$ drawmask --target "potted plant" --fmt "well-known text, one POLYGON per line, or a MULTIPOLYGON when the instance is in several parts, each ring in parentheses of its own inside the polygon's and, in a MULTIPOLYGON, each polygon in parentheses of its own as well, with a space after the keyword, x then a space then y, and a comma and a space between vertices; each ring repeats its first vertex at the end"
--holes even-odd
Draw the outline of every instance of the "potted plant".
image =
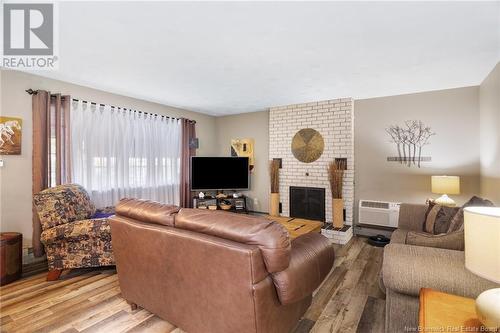
POLYGON ((347 159, 339 159, 329 163, 328 168, 328 175, 332 197, 332 208, 333 226, 336 228, 342 228, 344 225, 344 216, 343 218, 344 202, 342 197, 343 191, 343 182, 344 170, 346 170, 347 164, 347 159))
POLYGON ((270 203, 269 214, 272 216, 280 216, 279 209, 280 198, 279 191, 279 171, 280 165, 279 160, 271 160, 269 168, 270 176, 271 193, 270 198, 270 203))

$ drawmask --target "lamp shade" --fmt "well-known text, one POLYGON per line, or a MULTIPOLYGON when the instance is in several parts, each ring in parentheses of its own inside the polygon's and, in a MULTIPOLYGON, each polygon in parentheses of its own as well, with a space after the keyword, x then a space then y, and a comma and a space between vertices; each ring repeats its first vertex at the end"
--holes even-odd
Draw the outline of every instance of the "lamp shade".
POLYGON ((432 176, 431 180, 432 188, 432 193, 443 194, 460 194, 460 177, 456 176, 432 176))
POLYGON ((494 282, 500 283, 500 207, 468 207, 464 209, 464 225, 465 247, 465 265, 468 270, 479 276, 494 282))

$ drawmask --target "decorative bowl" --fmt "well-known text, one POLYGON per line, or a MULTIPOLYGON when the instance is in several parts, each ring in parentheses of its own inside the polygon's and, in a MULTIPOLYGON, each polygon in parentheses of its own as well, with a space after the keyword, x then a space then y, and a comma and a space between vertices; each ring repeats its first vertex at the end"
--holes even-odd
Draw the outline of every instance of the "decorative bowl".
POLYGON ((222 203, 219 205, 222 210, 230 210, 232 206, 231 204, 226 204, 222 203))

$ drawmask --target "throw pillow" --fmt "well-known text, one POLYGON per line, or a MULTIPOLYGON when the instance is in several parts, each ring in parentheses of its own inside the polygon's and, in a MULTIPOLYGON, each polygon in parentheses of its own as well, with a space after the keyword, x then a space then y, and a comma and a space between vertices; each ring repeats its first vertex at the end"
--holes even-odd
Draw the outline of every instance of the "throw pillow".
POLYGON ((489 200, 481 198, 477 196, 474 196, 462 206, 462 208, 465 208, 471 206, 491 207, 492 207, 496 206, 489 200))
POLYGON ((470 206, 477 206, 492 207, 495 205, 491 201, 474 196, 462 206, 456 213, 453 217, 449 226, 447 233, 454 232, 459 230, 463 230, 464 216, 463 209, 470 206))
POLYGON ((425 219, 423 231, 429 233, 433 234, 434 232, 434 224, 436 220, 438 214, 441 207, 440 205, 430 201, 428 205, 428 207, 427 211, 425 215, 425 219))
POLYGON ((463 212, 463 208, 460 208, 452 219, 448 229, 447 232, 448 233, 460 230, 463 230, 464 216, 463 212))
POLYGON ((429 202, 429 206, 426 215, 426 220, 424 226, 424 231, 431 234, 438 234, 447 233, 448 230, 453 217, 455 216, 459 208, 453 207, 442 206, 433 202, 429 202))
POLYGON ((438 235, 436 234, 440 234, 447 233, 448 230, 452 220, 460 208, 456 207, 452 207, 442 206, 438 213, 434 226, 433 234, 438 235))

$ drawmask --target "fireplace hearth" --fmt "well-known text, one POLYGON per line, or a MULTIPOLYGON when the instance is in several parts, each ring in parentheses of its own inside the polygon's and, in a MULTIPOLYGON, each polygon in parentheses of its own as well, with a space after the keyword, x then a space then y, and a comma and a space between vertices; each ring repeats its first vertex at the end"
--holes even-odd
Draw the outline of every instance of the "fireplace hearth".
POLYGON ((290 217, 309 219, 314 220, 325 221, 325 189, 323 188, 290 186, 289 189, 290 193, 289 198, 290 198, 289 205, 290 217))

